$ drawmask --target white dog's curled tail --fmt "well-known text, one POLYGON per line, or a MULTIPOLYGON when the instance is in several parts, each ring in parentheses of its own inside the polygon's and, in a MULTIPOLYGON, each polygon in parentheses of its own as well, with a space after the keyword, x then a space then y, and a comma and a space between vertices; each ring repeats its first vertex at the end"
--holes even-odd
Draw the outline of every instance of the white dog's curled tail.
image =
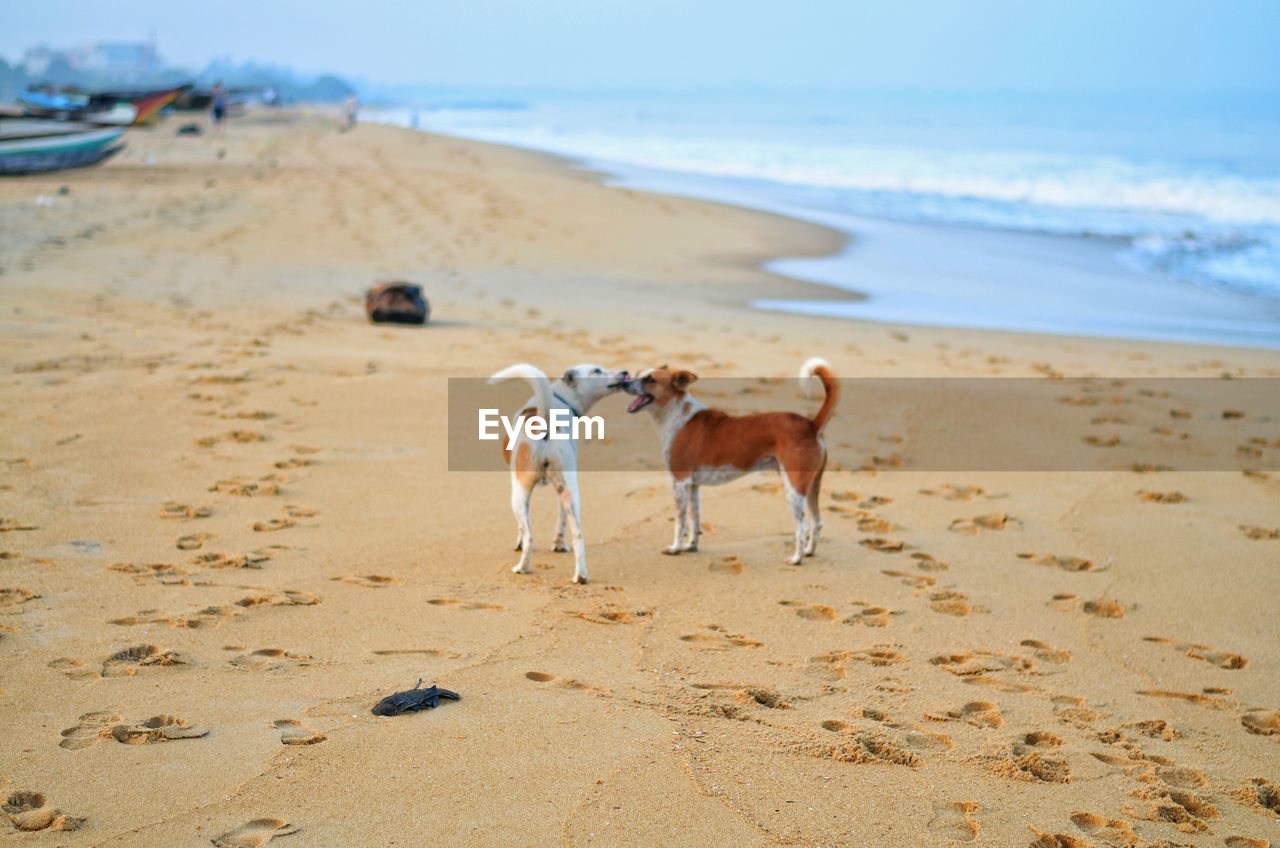
POLYGON ((532 364, 520 363, 505 368, 488 378, 487 383, 492 384, 511 379, 521 378, 527 381, 534 391, 537 414, 545 420, 549 418, 549 410, 552 405, 552 390, 550 380, 544 372, 532 364))
POLYGON ((824 388, 825 396, 823 403, 816 415, 811 419, 815 432, 820 432, 823 428, 832 414, 839 395, 839 385, 829 363, 823 358, 816 357, 808 360, 800 367, 799 378, 803 382, 807 394, 811 392, 809 380, 816 376, 821 382, 824 388))

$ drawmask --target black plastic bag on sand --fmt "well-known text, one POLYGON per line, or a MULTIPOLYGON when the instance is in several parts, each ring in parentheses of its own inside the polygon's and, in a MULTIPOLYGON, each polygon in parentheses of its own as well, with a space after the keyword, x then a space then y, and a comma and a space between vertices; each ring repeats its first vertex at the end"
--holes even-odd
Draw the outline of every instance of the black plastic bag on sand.
POLYGON ((372 709, 373 714, 381 716, 395 716, 403 713, 436 708, 439 704, 441 699, 460 700, 460 695, 455 692, 432 685, 426 688, 421 688, 422 680, 420 679, 413 689, 397 692, 382 699, 372 709))

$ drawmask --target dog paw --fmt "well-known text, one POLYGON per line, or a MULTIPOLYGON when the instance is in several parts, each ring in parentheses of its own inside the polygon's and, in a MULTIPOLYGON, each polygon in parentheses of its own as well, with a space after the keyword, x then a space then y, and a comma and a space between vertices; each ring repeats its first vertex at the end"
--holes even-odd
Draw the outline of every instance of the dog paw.
POLYGON ((698 544, 695 542, 691 544, 688 544, 681 548, 681 551, 686 552, 698 552, 698 544))
POLYGON ((531 569, 525 563, 518 563, 511 568, 512 572, 518 574, 527 574, 531 572, 531 569))
POLYGON ((678 555, 683 551, 679 546, 673 545, 667 547, 663 549, 663 553, 667 555, 678 555))
POLYGON ((786 564, 795 566, 800 564, 802 560, 802 557, 798 555, 793 555, 785 560, 786 564))
POLYGON ((569 547, 563 540, 559 540, 552 544, 551 552, 563 553, 571 551, 569 547))
POLYGON ((587 574, 575 574, 572 581, 576 584, 581 584, 585 585, 589 582, 587 574))

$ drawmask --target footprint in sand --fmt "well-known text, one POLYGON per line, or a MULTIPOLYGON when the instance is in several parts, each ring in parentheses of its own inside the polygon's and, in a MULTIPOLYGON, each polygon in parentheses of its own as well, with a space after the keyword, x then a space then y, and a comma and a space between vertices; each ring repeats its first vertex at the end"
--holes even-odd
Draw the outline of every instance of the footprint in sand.
POLYGON ((194 726, 185 720, 171 715, 157 715, 138 723, 125 723, 120 715, 108 712, 91 712, 82 715, 76 725, 61 732, 60 748, 75 750, 86 748, 111 737, 122 744, 143 744, 203 737, 210 732, 206 729, 194 726))
POLYGON ((1003 655, 998 653, 978 650, 980 651, 962 651, 930 657, 929 663, 959 677, 975 677, 1008 671, 1019 673, 1032 673, 1035 669, 1035 663, 1028 658, 1003 655))
POLYGON ((1275 540, 1280 539, 1280 528, 1270 528, 1251 525, 1240 525, 1239 528, 1244 535, 1249 539, 1257 541, 1275 540))
POLYGON ((310 508, 293 505, 285 505, 286 514, 293 518, 306 518, 318 516, 318 510, 310 508))
POLYGON ((1094 563, 1087 559, 1071 556, 1063 556, 1048 554, 1020 553, 1016 555, 1021 559, 1032 561, 1037 564, 1059 568, 1065 571, 1072 572, 1090 571, 1094 570, 1094 563))
POLYGON ((144 644, 129 647, 115 652, 102 661, 101 677, 124 677, 133 676, 140 667, 164 667, 184 665, 192 665, 196 662, 190 656, 173 651, 164 650, 154 645, 144 644))
POLYGON ((1084 602, 1081 607, 1082 611, 1094 617, 1112 619, 1124 618, 1125 607, 1115 599, 1100 598, 1084 602))
POLYGON ((738 557, 732 555, 710 563, 707 570, 717 573, 730 574, 741 574, 745 570, 745 566, 738 557))
POLYGON ((135 584, 143 585, 154 581, 167 586, 190 585, 191 581, 187 576, 188 572, 178 566, 168 563, 137 564, 133 563, 116 563, 106 567, 108 571, 130 575, 135 584))
POLYGON ((439 606, 445 606, 454 607, 465 610, 501 610, 505 608, 499 604, 447 598, 435 598, 427 601, 428 604, 439 606))
POLYGON ((929 595, 930 609, 938 613, 958 617, 964 617, 975 611, 986 611, 982 608, 970 605, 968 597, 964 593, 954 590, 944 590, 929 595))
MULTIPOLYGON (((300 666, 309 665, 312 657, 305 654, 292 652, 277 648, 264 648, 238 655, 229 662, 239 668, 256 671, 269 671, 300 666)), ((238 648, 228 648, 233 651, 238 648)))
POLYGON ((1139 490, 1136 497, 1145 502, 1161 504, 1176 504, 1183 503, 1189 500, 1186 496, 1181 493, 1176 491, 1168 492, 1158 492, 1147 490, 1139 490))
POLYGON ((1092 813, 1076 811, 1070 816, 1072 823, 1082 831, 1109 846, 1138 846, 1142 840, 1127 821, 1110 819, 1092 813))
POLYGON ((1261 777, 1255 777, 1239 789, 1231 793, 1234 798, 1250 806, 1280 815, 1280 787, 1261 777))
POLYGON ((167 502, 162 508, 159 518, 165 519, 188 520, 208 518, 214 513, 211 506, 192 506, 177 502, 167 502))
POLYGON ((1003 513, 998 513, 978 516, 971 518, 956 518, 948 526, 948 531, 973 535, 983 531, 1001 531, 1010 526, 1022 524, 1020 520, 1003 513))
POLYGON ((212 536, 208 533, 198 533, 181 536, 176 541, 176 547, 180 550, 187 551, 200 549, 212 536))
POLYGON ((891 616, 897 614, 883 607, 875 606, 867 606, 844 619, 842 623, 879 628, 889 626, 891 616))
POLYGON ((1055 664, 1064 664, 1070 661, 1072 656, 1069 650, 1055 647, 1043 641, 1032 639, 1027 639, 1020 642, 1021 646, 1031 649, 1033 656, 1042 661, 1055 664))
POLYGON ((261 569, 261 564, 271 558, 270 554, 263 551, 256 551, 249 554, 235 555, 219 552, 211 552, 199 555, 191 559, 191 564, 214 569, 231 569, 238 568, 261 569))
POLYGON ((936 571, 947 571, 951 568, 948 563, 935 559, 932 555, 922 552, 917 552, 910 555, 913 560, 916 560, 915 565, 918 570, 931 572, 936 571))
POLYGON ((465 654, 440 649, 424 648, 407 648, 403 649, 383 649, 371 651, 374 655, 379 656, 419 655, 450 659, 457 659, 463 657, 465 654))
POLYGON ((276 518, 265 521, 254 522, 251 526, 252 530, 256 532, 273 532, 289 528, 296 526, 296 522, 289 519, 276 518))
POLYGON ((195 445, 206 448, 215 446, 220 443, 233 443, 244 444, 267 441, 263 434, 253 431, 245 430, 233 430, 217 435, 196 439, 195 445))
POLYGON ((260 818, 248 822, 232 830, 215 837, 211 840, 215 848, 261 848, 277 837, 284 836, 298 832, 299 828, 290 824, 282 818, 260 818))
POLYGON ((994 498, 1003 497, 999 495, 988 495, 983 487, 974 485, 959 485, 947 483, 936 489, 920 489, 920 493, 929 496, 940 497, 948 500, 969 501, 979 498, 994 498))
POLYGON ((353 575, 331 578, 331 580, 362 587, 376 589, 396 585, 400 585, 400 581, 392 577, 373 574, 368 575, 353 575))
POLYGON ((997 704, 984 701, 969 702, 958 708, 949 710, 942 716, 933 716, 926 713, 926 717, 936 721, 962 721, 975 727, 992 729, 1001 727, 1004 722, 997 704))
POLYGON ((320 743, 327 739, 327 735, 313 730, 300 721, 292 719, 278 719, 273 722, 273 727, 280 730, 280 740, 282 744, 290 746, 309 745, 320 743))
POLYGON ((859 544, 869 549, 884 553, 894 553, 903 551, 907 547, 905 543, 899 540, 877 537, 873 537, 860 540, 859 544))
POLYGON ((784 606, 795 607, 796 615, 802 619, 816 621, 833 621, 838 617, 835 608, 820 604, 808 604, 798 601, 784 600, 777 603, 784 606))
POLYGON ((988 770, 999 776, 1020 781, 1038 783, 1071 783, 1072 771, 1065 760, 1054 759, 1037 750, 1026 750, 1020 743, 1014 742, 1011 754, 979 757, 978 761, 984 764, 988 770))
POLYGON ((883 575, 901 579, 901 583, 912 588, 918 592, 922 591, 935 585, 938 579, 930 576, 894 570, 881 570, 883 575))
POLYGON ((0 608, 4 607, 15 606, 40 598, 40 595, 25 589, 16 587, 0 587, 0 608))
POLYGON ((1223 669, 1234 670, 1242 669, 1248 665, 1248 660, 1237 654, 1215 650, 1209 646, 1197 643, 1180 642, 1164 637, 1146 636, 1143 641, 1169 645, 1186 656, 1195 659, 1203 660, 1223 669))
POLYGON ((1251 710, 1241 717, 1241 723, 1248 732, 1255 735, 1270 736, 1280 735, 1280 711, 1256 710, 1251 710))
POLYGON ((1022 745, 1031 748, 1051 749, 1059 747, 1063 744, 1063 739, 1052 732, 1046 731, 1035 731, 1024 734, 1021 740, 1022 745))
POLYGON ((965 843, 973 842, 980 832, 982 826, 974 819, 973 814, 981 810, 981 805, 972 801, 960 801, 956 802, 933 802, 933 816, 928 825, 929 829, 939 837, 949 841, 965 843))
POLYGON ((1229 848, 1272 848, 1271 842, 1266 839, 1260 838, 1255 838, 1233 835, 1225 838, 1225 845, 1229 848))
POLYGON ((599 689, 576 679, 560 677, 549 673, 537 671, 529 671, 524 674, 525 678, 536 683, 552 683, 563 688, 577 690, 582 690, 600 693, 609 691, 604 689, 599 689))
POLYGON ((271 496, 280 495, 280 487, 276 482, 250 481, 241 478, 218 481, 208 491, 244 497, 271 496))
POLYGON ((248 608, 262 605, 279 606, 306 606, 315 605, 320 602, 320 598, 312 593, 296 590, 283 589, 278 592, 247 596, 235 602, 237 606, 248 608))
POLYGON ((85 818, 78 818, 65 815, 57 808, 50 805, 42 793, 31 791, 20 790, 11 792, 7 797, 1 809, 12 825, 20 831, 28 832, 45 830, 60 831, 75 831, 85 822, 85 818))
POLYGON ((39 529, 37 526, 26 524, 28 523, 12 518, 0 517, 0 533, 9 532, 33 531, 39 529))
POLYGON ((1136 694, 1152 697, 1180 700, 1210 709, 1220 711, 1230 710, 1235 706, 1234 702, 1222 697, 1218 697, 1219 693, 1230 690, 1219 690, 1212 692, 1206 690, 1202 693, 1190 693, 1168 690, 1138 690, 1136 694))
POLYGON ((747 638, 740 634, 719 633, 698 633, 680 636, 681 641, 693 643, 704 650, 725 651, 734 648, 765 648, 765 643, 747 638))

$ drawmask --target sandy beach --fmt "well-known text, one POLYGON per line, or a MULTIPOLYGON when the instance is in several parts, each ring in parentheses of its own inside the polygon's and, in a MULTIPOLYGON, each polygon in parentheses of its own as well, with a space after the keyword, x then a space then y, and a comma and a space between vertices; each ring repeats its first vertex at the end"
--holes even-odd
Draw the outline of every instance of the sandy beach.
MULTIPOLYGON (((1280 440, 1247 443, 1256 472, 939 472, 859 468, 852 457, 826 476, 826 533, 817 558, 786 567, 792 524, 776 478, 757 476, 704 493, 702 550, 669 558, 670 484, 660 472, 584 474, 581 488, 592 583, 571 585, 572 556, 551 552, 553 498, 535 493, 535 574, 514 576, 508 478, 447 469, 447 381, 527 360, 554 374, 581 361, 634 370, 667 362, 713 377, 792 377, 805 357, 824 355, 841 377, 1280 377, 1276 351, 918 328, 755 311, 750 301, 842 298, 846 294, 760 271, 769 259, 826 255, 841 247, 837 233, 777 216, 603 185, 599 176, 543 155, 384 126, 341 133, 327 115, 286 112, 234 122, 225 138, 175 138, 172 124, 130 134, 127 152, 101 169, 0 181, 0 382, 0 795, 9 799, 0 831, 4 844, 47 846, 727 845, 1262 846, 1280 843, 1280 627, 1275 591, 1280 543, 1280 440), (427 328, 371 327, 363 313, 364 288, 387 277, 420 282, 433 306, 427 328), (434 711, 382 719, 370 707, 421 678, 462 694, 434 711)), ((1207 427, 1276 436, 1268 411, 1131 405, 1097 426, 1072 406, 1044 425, 1046 440, 1207 427)), ((883 432, 885 451, 909 449, 911 432, 883 432)), ((626 415, 620 396, 596 408, 608 421, 626 415)))

